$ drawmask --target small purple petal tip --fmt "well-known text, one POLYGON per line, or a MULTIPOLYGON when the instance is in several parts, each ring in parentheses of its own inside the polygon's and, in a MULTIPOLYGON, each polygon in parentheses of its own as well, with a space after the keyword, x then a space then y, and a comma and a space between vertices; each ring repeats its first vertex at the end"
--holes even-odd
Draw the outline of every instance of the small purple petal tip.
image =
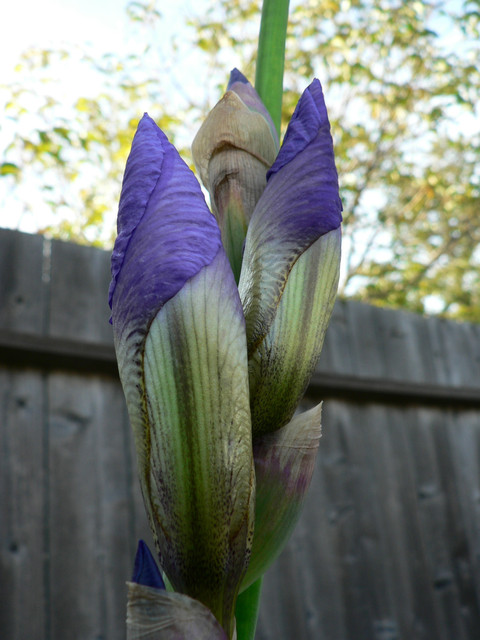
POLYGON ((147 545, 143 540, 139 540, 137 551, 135 559, 134 570, 132 578, 132 582, 159 589, 165 589, 165 585, 157 565, 147 545))
MULTIPOLYGON (((288 126, 282 146, 277 158, 267 175, 267 179, 287 164, 310 144, 318 136, 331 140, 330 131, 330 125, 321 85, 318 79, 314 79, 301 96, 288 126)), ((333 147, 331 153, 333 161, 333 147)))
POLYGON ((227 87, 227 91, 233 91, 245 104, 249 109, 260 114, 265 118, 270 130, 277 150, 279 147, 279 141, 277 132, 274 124, 268 111, 254 87, 244 75, 235 67, 231 72, 229 81, 227 87))
POLYGON ((244 84, 249 84, 249 82, 247 78, 236 68, 235 68, 231 71, 229 81, 227 86, 227 90, 230 90, 231 86, 236 82, 240 82, 244 84))

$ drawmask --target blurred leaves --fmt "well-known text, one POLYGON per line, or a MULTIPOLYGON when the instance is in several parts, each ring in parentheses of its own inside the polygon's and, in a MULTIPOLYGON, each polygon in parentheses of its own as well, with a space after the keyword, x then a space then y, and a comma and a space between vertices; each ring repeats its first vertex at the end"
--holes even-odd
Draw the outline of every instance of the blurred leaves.
MULTIPOLYGON (((393 0, 309 0, 293 3, 287 41, 284 117, 285 125, 300 92, 310 77, 318 76, 324 86, 335 143, 336 158, 345 210, 342 293, 376 304, 408 308, 419 312, 432 311, 452 317, 480 321, 480 226, 477 221, 480 205, 480 144, 479 105, 480 75, 477 63, 480 54, 478 1, 466 3, 422 1, 404 3, 393 0)), ((229 38, 229 19, 238 25, 256 4, 253 0, 221 0, 222 8, 213 28, 208 19, 195 22, 199 39, 210 44, 211 60, 219 60, 224 41, 234 48, 235 38, 229 38)), ((245 65, 248 69, 254 61, 249 42, 245 50, 245 65)))
POLYGON ((9 175, 18 176, 20 172, 20 167, 12 163, 6 162, 5 162, 0 165, 0 175, 5 176, 5 175, 9 175))
POLYGON ((0 157, 0 176, 16 185, 17 198, 21 199, 25 215, 30 214, 37 221, 40 232, 71 241, 108 246, 114 240, 116 211, 125 162, 138 121, 147 108, 166 131, 181 122, 179 117, 164 110, 168 100, 159 90, 159 68, 147 63, 151 40, 158 29, 159 13, 150 2, 133 2, 128 7, 128 16, 135 28, 132 32, 143 44, 133 52, 96 56, 90 49, 50 50, 30 49, 23 54, 17 66, 18 80, 8 87, 4 87, 6 124, 4 128, 11 135, 0 157), (70 87, 65 87, 65 67, 77 74, 92 80, 91 95, 79 95, 70 87), (45 225, 45 218, 52 221, 45 225))
MULTIPOLYGON (((480 14, 478 2, 418 0, 406 4, 397 0, 292 0, 288 33, 283 118, 285 126, 301 91, 314 76, 320 77, 328 103, 345 212, 342 293, 376 304, 408 308, 420 312, 428 311, 473 321, 480 321, 480 173, 479 168, 480 14)), ((190 96, 186 86, 178 84, 190 108, 173 114, 172 97, 161 92, 165 77, 174 75, 174 57, 180 44, 174 41, 163 67, 159 66, 160 3, 151 1, 130 3, 127 10, 132 25, 140 30, 142 47, 96 58, 82 51, 31 51, 18 63, 23 76, 8 92, 5 112, 13 125, 13 138, 0 159, 0 178, 20 187, 35 176, 44 199, 49 201, 59 221, 48 231, 76 241, 106 242, 113 232, 105 221, 115 210, 125 158, 137 120, 146 108, 171 136, 182 132, 182 122, 214 106, 206 93, 220 96, 232 65, 253 79, 260 13, 257 0, 212 0, 204 14, 190 14, 188 28, 195 47, 196 64, 209 84, 203 98, 190 96), (62 95, 55 97, 51 89, 56 66, 77 56, 84 66, 105 78, 100 90, 91 96, 78 96, 67 115, 62 95)), ((186 138, 193 139, 195 129, 186 138)))

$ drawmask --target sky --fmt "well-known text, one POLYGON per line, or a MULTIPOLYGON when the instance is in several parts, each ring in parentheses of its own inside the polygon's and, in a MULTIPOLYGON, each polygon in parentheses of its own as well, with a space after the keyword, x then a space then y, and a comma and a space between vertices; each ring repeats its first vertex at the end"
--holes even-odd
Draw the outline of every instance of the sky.
MULTIPOLYGON (((20 0, 16 3, 10 3, 5 20, 0 21, 0 84, 9 83, 15 76, 15 68, 22 52, 32 47, 58 49, 65 45, 71 48, 88 44, 90 50, 100 55, 106 52, 122 52, 127 34, 127 21, 126 10, 129 0, 41 0, 20 0)), ((179 33, 185 28, 186 17, 195 11, 197 13, 210 4, 213 0, 175 0, 171 2, 160 2, 163 27, 168 34, 179 33)))
MULTIPOLYGON (((19 62, 21 54, 32 47, 57 49, 65 45, 80 45, 87 41, 99 52, 115 49, 121 45, 125 29, 125 1, 113 0, 27 0, 20 0, 16 2, 9 3, 7 11, 2 13, 4 18, 0 23, 0 85, 8 85, 19 80, 19 73, 14 70, 19 62)), ((5 206, 0 214, 0 226, 13 228, 32 233, 38 229, 39 223, 33 216, 25 215, 20 201, 10 197, 8 210, 5 206)), ((64 78, 65 91, 77 92, 82 81, 75 72, 64 78)), ((4 118, 0 123, 0 146, 4 146, 9 138, 10 125, 8 118, 4 118)), ((0 184, 0 195, 4 195, 7 180, 0 184)), ((50 222, 47 211, 44 215, 45 225, 50 222)))
MULTIPOLYGON (((127 28, 126 6, 129 0, 31 0, 18 0, 9 4, 0 23, 0 87, 18 79, 20 75, 15 69, 22 52, 32 47, 58 49, 67 44, 70 50, 77 45, 83 48, 87 42, 91 52, 100 55, 106 52, 121 52, 126 50, 125 42, 132 30, 127 28)), ((188 16, 201 13, 214 4, 216 0, 162 0, 159 4, 162 14, 162 31, 159 35, 158 50, 169 56, 168 37, 176 33, 180 35, 179 41, 188 47, 185 31, 185 23, 188 16)), ((177 85, 191 95, 200 90, 205 91, 212 106, 217 97, 215 85, 212 79, 199 72, 198 61, 192 51, 187 49, 185 54, 178 56, 184 66, 176 71, 177 85)), ((101 77, 94 78, 78 73, 73 67, 61 80, 61 90, 66 96, 97 95, 100 88, 92 86, 92 82, 101 82, 101 77)), ((33 233, 39 228, 37 208, 37 220, 24 216, 20 200, 17 214, 10 205, 8 211, 0 211, 0 226, 8 226, 33 233)), ((0 121, 0 149, 8 136, 8 118, 0 121)), ((175 86, 169 94, 169 110, 174 100, 179 99, 180 93, 175 86)), ((236 60, 224 61, 228 69, 236 65, 236 60)), ((158 78, 164 87, 172 78, 158 78)), ((2 184, 0 184, 0 203, 2 200, 2 184)), ((461 0, 448 0, 454 4, 461 0)), ((292 0, 291 5, 295 4, 296 0, 292 0)))
MULTIPOLYGON (((83 51, 87 47, 89 52, 100 57, 104 52, 125 52, 127 37, 131 38, 132 30, 128 25, 126 10, 129 0, 32 0, 19 0, 9 4, 5 19, 0 22, 0 88, 19 81, 22 73, 15 70, 20 60, 21 54, 31 48, 59 50, 66 45, 71 52, 77 46, 83 51)), ((85 65, 76 64, 73 57, 60 66, 61 77, 56 78, 66 103, 72 102, 82 95, 97 95, 101 90, 102 75, 85 73, 85 65)), ((204 10, 213 0, 176 0, 157 3, 161 8, 163 33, 169 36, 183 32, 188 15, 204 10)), ((14 199, 10 198, 8 212, 0 210, 0 226, 13 228, 33 233, 39 229, 38 210, 35 217, 25 214, 19 198, 17 211, 14 207, 14 199)), ((7 117, 0 120, 0 148, 4 148, 11 137, 12 124, 7 117)), ((191 56, 183 56, 186 65, 179 74, 183 81, 190 74, 192 82, 198 81, 199 75, 192 64, 191 56)), ((168 56, 169 39, 159 34, 159 51, 164 50, 168 56)), ((43 225, 52 223, 46 210, 42 216, 43 225)), ((4 180, 0 185, 0 201, 5 194, 1 191, 6 188, 4 180)), ((35 106, 27 117, 34 118, 35 106)), ((172 101, 177 93, 171 91, 172 101)), ((170 81, 166 77, 162 82, 170 81)))
POLYGON ((124 34, 126 2, 119 0, 36 0, 21 0, 15 3, 9 3, 7 11, 2 13, 4 18, 0 25, 0 71, 3 81, 8 80, 22 51, 32 46, 47 47, 56 47, 66 43, 73 44, 88 41, 98 46, 107 48, 120 45, 124 34))

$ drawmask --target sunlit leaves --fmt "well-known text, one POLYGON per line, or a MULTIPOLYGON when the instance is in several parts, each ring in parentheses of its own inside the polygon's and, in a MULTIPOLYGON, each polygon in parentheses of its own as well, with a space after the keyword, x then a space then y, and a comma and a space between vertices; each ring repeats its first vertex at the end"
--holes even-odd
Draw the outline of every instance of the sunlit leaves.
MULTIPOLYGON (((343 292, 374 303, 408 307, 421 312, 430 310, 468 319, 480 319, 479 305, 469 308, 480 295, 478 273, 480 233, 475 219, 480 206, 478 162, 478 102, 480 75, 475 61, 480 56, 478 34, 479 14, 475 3, 466 3, 464 10, 456 3, 375 1, 371 0, 312 0, 292 3, 287 45, 284 119, 288 118, 306 79, 318 74, 324 85, 329 109, 344 207, 344 255, 343 292)), ((210 44, 211 57, 219 57, 217 43, 228 36, 228 15, 240 21, 243 13, 256 3, 246 0, 221 1, 215 15, 217 23, 215 39, 209 39, 210 26, 207 20, 197 22, 198 33, 210 44)), ((251 16, 243 22, 251 24, 251 16)))
MULTIPOLYGON (((287 45, 283 121, 286 126, 301 92, 315 75, 322 80, 329 110, 344 208, 343 293, 376 303, 438 312, 457 317, 480 320, 479 243, 480 178, 479 174, 480 14, 477 2, 374 0, 291 0, 287 45)), ((159 1, 147 0, 129 4, 131 24, 148 31, 149 37, 136 38, 137 48, 97 58, 85 55, 85 64, 101 72, 106 82, 95 94, 79 96, 68 116, 58 111, 63 102, 50 91, 54 67, 76 52, 35 50, 21 60, 22 74, 37 77, 37 84, 11 88, 6 114, 16 125, 16 137, 0 161, 21 168, 22 172, 1 171, 0 179, 21 187, 33 170, 41 177, 58 218, 65 219, 65 209, 80 222, 76 240, 106 239, 88 221, 80 189, 90 193, 88 205, 114 212, 123 163, 139 115, 147 108, 170 134, 180 130, 183 114, 173 113, 171 96, 161 96, 165 75, 156 70, 158 40, 151 36, 162 32, 158 18, 159 1)), ((223 92, 230 68, 236 65, 253 78, 260 13, 258 0, 215 0, 201 15, 198 10, 189 17, 189 36, 193 37, 209 97, 202 98, 177 83, 195 109, 188 114, 206 112, 223 92)), ((193 130, 183 137, 192 140, 193 130)))
POLYGON ((148 107, 163 128, 170 131, 181 119, 165 110, 166 99, 159 85, 160 70, 146 63, 145 53, 150 31, 157 30, 159 14, 151 2, 129 4, 129 15, 142 46, 138 50, 97 55, 87 47, 57 51, 32 49, 23 54, 18 65, 18 80, 3 90, 6 96, 5 113, 8 119, 6 130, 11 136, 0 158, 4 167, 0 174, 4 185, 15 180, 16 200, 22 202, 24 217, 33 217, 41 232, 82 243, 109 244, 115 236, 115 216, 124 165, 139 118, 148 107), (66 64, 84 80, 80 94, 72 78, 71 87, 64 79, 66 64), (92 85, 85 88, 85 76, 92 85), (19 167, 15 173, 11 167, 19 167))
POLYGON ((3 176, 9 175, 18 176, 21 172, 21 171, 20 167, 12 163, 8 162, 3 162, 5 163, 0 164, 0 175, 3 176))

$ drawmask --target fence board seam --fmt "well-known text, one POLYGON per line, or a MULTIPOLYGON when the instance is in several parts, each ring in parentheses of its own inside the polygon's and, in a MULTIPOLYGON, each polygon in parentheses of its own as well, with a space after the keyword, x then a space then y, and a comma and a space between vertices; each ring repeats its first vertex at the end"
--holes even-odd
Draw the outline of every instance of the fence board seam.
POLYGON ((430 384, 422 382, 413 382, 370 377, 360 377, 342 374, 317 372, 312 377, 308 392, 310 397, 335 398, 364 403, 403 404, 443 407, 451 407, 468 409, 473 408, 480 408, 480 388, 468 387, 459 387, 430 384))
MULTIPOLYGON (((339 373, 316 371, 312 378, 309 389, 309 396, 324 398, 340 398, 348 401, 364 403, 380 402, 463 408, 480 408, 480 388, 470 387, 459 387, 364 376, 356 376, 339 373)), ((0 330, 0 362, 5 365, 17 367, 33 367, 45 370, 68 370, 81 371, 93 374, 106 374, 113 377, 118 377, 118 370, 113 346, 99 343, 78 341, 61 338, 16 332, 7 330, 0 330)))

